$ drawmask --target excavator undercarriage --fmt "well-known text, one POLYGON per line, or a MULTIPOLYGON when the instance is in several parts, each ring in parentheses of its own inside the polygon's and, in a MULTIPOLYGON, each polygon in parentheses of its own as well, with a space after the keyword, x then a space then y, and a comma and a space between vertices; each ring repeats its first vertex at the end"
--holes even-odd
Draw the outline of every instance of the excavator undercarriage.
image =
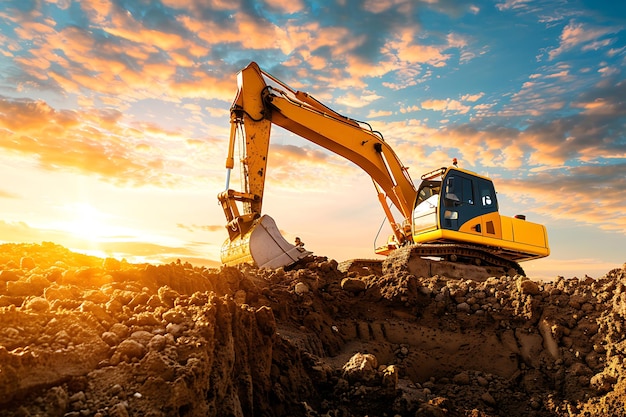
POLYGON ((353 272, 361 276, 374 274, 378 275, 390 273, 406 272, 419 277, 429 277, 437 275, 451 279, 469 279, 477 281, 482 281, 493 276, 497 277, 505 275, 526 275, 518 263, 488 252, 483 248, 470 245, 448 244, 409 244, 394 250, 384 259, 353 259, 340 263, 338 268, 344 272, 353 272))

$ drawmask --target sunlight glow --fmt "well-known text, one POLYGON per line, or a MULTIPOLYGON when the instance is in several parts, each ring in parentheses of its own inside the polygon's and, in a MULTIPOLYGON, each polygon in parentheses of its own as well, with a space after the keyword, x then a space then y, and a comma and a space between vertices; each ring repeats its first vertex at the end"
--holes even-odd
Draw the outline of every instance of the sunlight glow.
POLYGON ((62 208, 71 218, 56 226, 60 229, 67 232, 78 238, 84 239, 92 242, 96 242, 104 240, 109 237, 111 237, 118 232, 115 227, 108 223, 111 216, 100 211, 88 203, 82 202, 68 204, 62 208))

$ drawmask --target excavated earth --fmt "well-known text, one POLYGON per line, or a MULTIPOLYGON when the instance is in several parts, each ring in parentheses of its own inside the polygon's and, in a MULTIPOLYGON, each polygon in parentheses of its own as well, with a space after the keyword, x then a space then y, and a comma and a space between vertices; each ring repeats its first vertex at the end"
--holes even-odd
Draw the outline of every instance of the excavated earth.
POLYGON ((626 416, 626 269, 616 269, 599 278, 555 278, 554 282, 537 282, 521 276, 486 277, 479 281, 414 276, 402 271, 362 275, 341 272, 336 261, 314 256, 287 271, 229 267, 211 269, 178 263, 164 265, 138 264, 79 255, 53 243, 0 245, 0 416, 326 416, 330 417, 371 416, 626 416))

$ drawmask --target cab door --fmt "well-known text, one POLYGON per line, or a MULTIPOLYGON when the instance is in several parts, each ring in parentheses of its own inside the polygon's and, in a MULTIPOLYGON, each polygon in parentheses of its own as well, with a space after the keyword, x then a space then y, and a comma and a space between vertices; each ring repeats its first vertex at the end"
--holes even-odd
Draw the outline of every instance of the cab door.
POLYGON ((414 236, 428 232, 437 229, 438 225, 437 219, 437 215, 439 204, 439 197, 441 185, 441 181, 432 181, 424 180, 420 185, 418 191, 414 209, 412 215, 412 232, 414 236))
POLYGON ((501 239, 502 235, 501 220, 498 209, 498 205, 494 186, 492 182, 483 178, 476 178, 475 185, 478 198, 477 203, 480 213, 481 234, 486 237, 501 239))
MULTIPOLYGON (((476 211, 472 178, 461 171, 449 170, 444 178, 441 196, 441 205, 440 220, 441 228, 456 231, 465 231, 467 222, 477 217, 476 211)), ((469 231, 467 232, 480 234, 480 231, 469 231)))
POLYGON ((441 203, 440 224, 443 229, 453 230, 478 236, 494 236, 501 233, 496 196, 492 182, 487 179, 478 177, 462 171, 451 169, 446 173, 443 182, 443 189, 441 195, 441 203))

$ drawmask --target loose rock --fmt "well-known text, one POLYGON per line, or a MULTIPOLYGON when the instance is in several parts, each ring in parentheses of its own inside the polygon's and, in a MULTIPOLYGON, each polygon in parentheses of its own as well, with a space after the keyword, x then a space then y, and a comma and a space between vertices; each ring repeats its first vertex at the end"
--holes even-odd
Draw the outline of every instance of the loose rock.
POLYGON ((0 244, 0 416, 162 416, 173 415, 204 416, 236 415, 291 416, 434 416, 438 415, 564 417, 622 416, 626 389, 626 351, 623 340, 626 329, 626 270, 617 268, 598 279, 556 277, 554 282, 539 283, 524 277, 488 277, 482 282, 415 276, 399 270, 385 274, 372 268, 366 275, 339 272, 336 261, 318 257, 289 269, 268 270, 249 267, 210 269, 182 261, 164 265, 135 265, 76 254, 60 246, 48 243, 40 245, 0 244))

